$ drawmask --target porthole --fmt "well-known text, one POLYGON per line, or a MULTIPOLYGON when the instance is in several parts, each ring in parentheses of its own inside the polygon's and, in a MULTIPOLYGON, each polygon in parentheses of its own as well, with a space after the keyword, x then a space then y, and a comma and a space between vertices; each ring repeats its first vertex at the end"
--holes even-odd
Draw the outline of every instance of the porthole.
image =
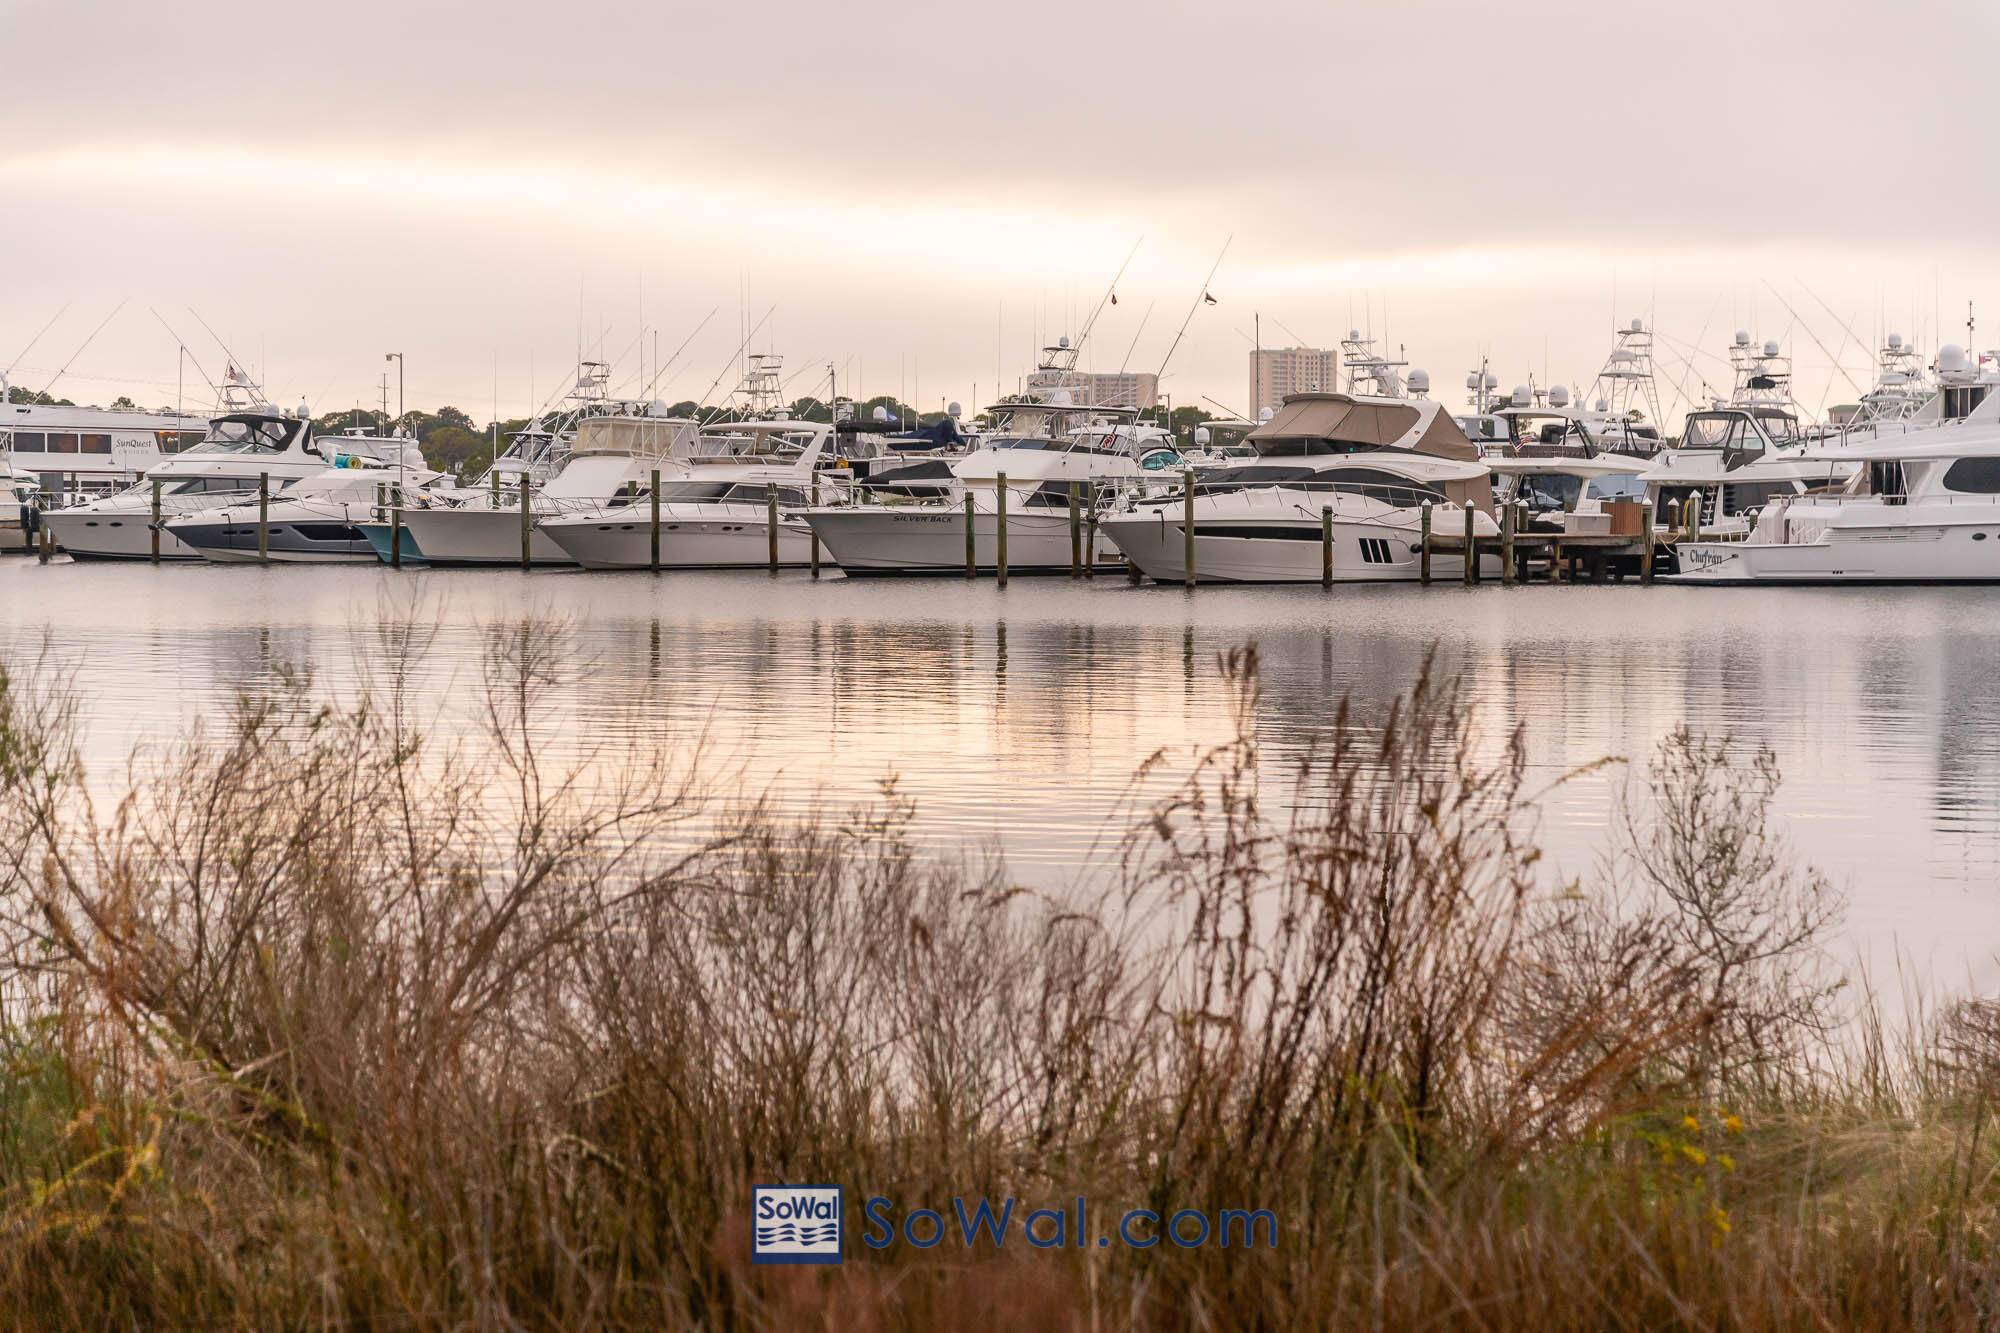
POLYGON ((1983 532, 1976 532, 1972 534, 1973 540, 1978 541, 1982 541, 1987 538, 1987 534, 1983 532))

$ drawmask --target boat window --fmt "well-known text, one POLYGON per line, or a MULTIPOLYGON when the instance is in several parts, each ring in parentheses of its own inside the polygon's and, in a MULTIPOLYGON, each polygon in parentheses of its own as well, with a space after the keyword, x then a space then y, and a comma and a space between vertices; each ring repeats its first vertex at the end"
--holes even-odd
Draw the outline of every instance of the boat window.
POLYGON ((1799 488, 1789 480, 1745 483, 1725 483, 1722 488, 1722 513, 1730 515, 1740 514, 1753 509, 1760 509, 1776 498, 1797 493, 1799 488))
POLYGON ((1945 420, 1955 420, 1965 418, 1983 401, 1991 387, 1986 384, 1950 385, 1944 388, 1942 414, 1945 420))
POLYGON ((158 448, 163 453, 179 452, 196 446, 205 438, 202 432, 166 430, 155 431, 158 448))
POLYGON ((1799 433, 1796 418, 1788 413, 1767 409, 1756 412, 1757 421, 1772 440, 1782 443, 1798 438, 1799 433))
POLYGON ((297 433, 302 423, 282 418, 232 418, 220 418, 212 424, 208 435, 203 442, 187 452, 264 455, 282 453, 297 433))
POLYGON ((1583 478, 1565 473, 1522 474, 1518 498, 1527 501, 1532 508, 1572 510, 1583 493, 1585 484, 1583 478))
POLYGON ((1742 419, 1733 413, 1692 413, 1686 418, 1682 448, 1720 449, 1724 447, 1741 431, 1742 419))
POLYGON ((1371 442, 1360 442, 1318 437, 1274 438, 1261 442, 1258 447, 1260 454, 1266 457, 1285 457, 1319 455, 1335 455, 1377 451, 1381 446, 1371 442))
POLYGON ((1010 449, 1039 450, 1048 448, 1052 442, 1044 438, 1024 437, 1000 437, 986 442, 987 447, 998 449, 1010 449))
POLYGON ((1331 468, 1261 466, 1212 470, 1198 476, 1198 486, 1205 494, 1294 484, 1315 491, 1360 494, 1398 507, 1415 508, 1427 500, 1439 506, 1449 502, 1442 491, 1425 483, 1382 469, 1353 467, 1331 468))
POLYGON ((1969 457, 1955 460, 1946 471, 1943 478, 1943 487, 1954 492, 1978 494, 2000 494, 2000 457, 1969 457))
POLYGON ((112 453, 112 437, 108 434, 85 434, 81 437, 81 453, 108 455, 112 453))
POLYGON ((177 494, 226 493, 241 493, 255 490, 257 484, 255 478, 223 477, 199 477, 188 479, 165 489, 170 493, 177 494))
POLYGON ((13 431, 11 437, 13 449, 25 452, 39 452, 45 449, 44 435, 37 431, 13 431))
POLYGON ((72 433, 53 433, 47 436, 47 451, 54 453, 79 453, 79 437, 72 433))
POLYGON ((731 488, 731 484, 726 482, 681 482, 662 485, 660 494, 663 501, 704 500, 721 499, 731 488))

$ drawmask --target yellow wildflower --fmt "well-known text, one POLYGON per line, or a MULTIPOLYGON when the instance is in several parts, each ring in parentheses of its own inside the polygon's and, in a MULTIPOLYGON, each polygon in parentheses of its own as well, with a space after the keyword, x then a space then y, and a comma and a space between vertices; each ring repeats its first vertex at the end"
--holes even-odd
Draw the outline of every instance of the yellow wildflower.
POLYGON ((1733 1173, 1735 1169, 1735 1164, 1732 1157, 1726 1154, 1718 1154, 1717 1161, 1722 1169, 1727 1173, 1733 1173))
POLYGON ((1700 1149, 1691 1145, 1682 1145, 1681 1152, 1692 1162, 1697 1165, 1703 1165, 1706 1161, 1706 1154, 1700 1149))
POLYGON ((1693 1114, 1686 1114, 1683 1119, 1683 1127, 1692 1132, 1700 1132, 1701 1126, 1699 1121, 1693 1114))
POLYGON ((1739 1133, 1744 1130, 1744 1122, 1734 1114, 1725 1115, 1722 1123, 1725 1130, 1732 1133, 1739 1133))
POLYGON ((1709 1218, 1712 1227, 1711 1242, 1712 1248, 1720 1249, 1725 1238, 1732 1229, 1727 1211, 1718 1207, 1710 1210, 1709 1218))

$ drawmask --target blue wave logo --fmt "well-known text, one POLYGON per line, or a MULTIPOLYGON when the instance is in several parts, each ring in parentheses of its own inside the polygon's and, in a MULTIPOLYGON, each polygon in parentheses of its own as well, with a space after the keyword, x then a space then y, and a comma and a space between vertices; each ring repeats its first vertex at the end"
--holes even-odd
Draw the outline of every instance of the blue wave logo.
POLYGON ((753 1261, 759 1263, 812 1264, 837 1264, 842 1262, 844 1220, 840 1187, 828 1185, 756 1186, 752 1188, 753 1261))

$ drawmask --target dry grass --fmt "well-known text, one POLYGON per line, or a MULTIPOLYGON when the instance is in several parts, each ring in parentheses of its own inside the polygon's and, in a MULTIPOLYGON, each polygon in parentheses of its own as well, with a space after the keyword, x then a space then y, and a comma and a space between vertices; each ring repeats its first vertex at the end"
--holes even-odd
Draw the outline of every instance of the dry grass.
POLYGON ((1992 1323, 2000 1020, 1970 1001, 1903 1041, 1837 1023, 1841 984, 1818 948, 1840 905, 1768 823, 1778 777, 1767 753, 1678 733, 1646 764, 1591 883, 1553 884, 1539 855, 1519 736, 1485 734, 1454 682, 1425 674, 1379 723, 1348 716, 1267 802, 1249 723, 1257 706, 1254 650, 1221 662, 1240 730, 1142 814, 1091 895, 1058 902, 912 850, 913 808, 889 786, 870 808, 803 822, 713 796, 697 759, 623 746, 552 766, 535 740, 565 682, 562 628, 524 623, 490 631, 480 726, 460 733, 417 719, 404 669, 424 644, 405 628, 385 675, 339 706, 296 679, 247 699, 225 726, 141 757, 116 808, 93 805, 77 756, 77 704, 33 661, 4 664, 0 695, 0 1309, 34 1327, 179 1326, 1168 1327, 1977 1327, 1992 1323), (763 1270, 748 1263, 748 1186, 824 1179, 914 1205, 982 1195, 1101 1208, 1272 1208, 1282 1225, 1275 1249, 863 1250, 839 1270, 763 1270))

